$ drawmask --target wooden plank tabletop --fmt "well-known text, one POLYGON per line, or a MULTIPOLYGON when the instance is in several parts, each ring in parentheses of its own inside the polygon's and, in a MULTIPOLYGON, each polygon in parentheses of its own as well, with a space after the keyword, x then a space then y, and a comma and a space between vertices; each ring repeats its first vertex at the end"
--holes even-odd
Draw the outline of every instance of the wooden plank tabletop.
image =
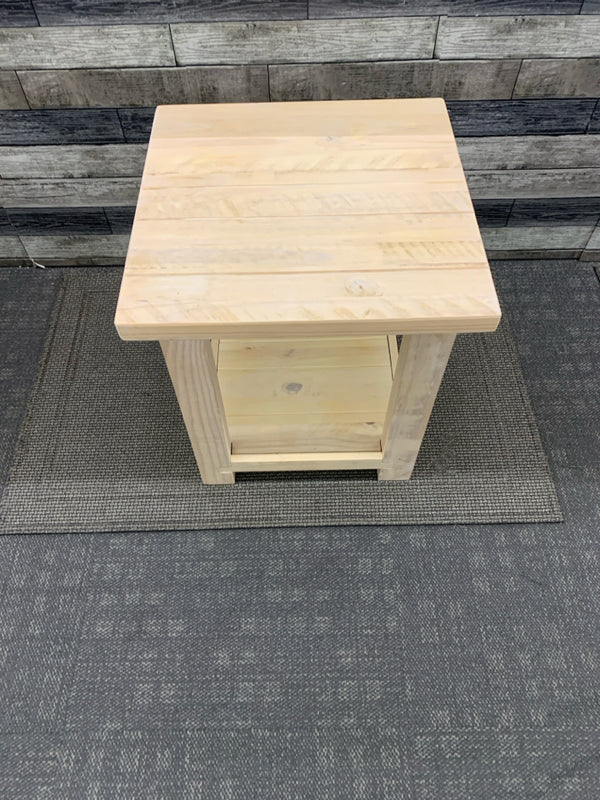
POLYGON ((494 330, 501 314, 444 100, 418 99, 158 106, 145 165, 115 321, 124 339, 159 339, 200 337, 299 336, 494 330))

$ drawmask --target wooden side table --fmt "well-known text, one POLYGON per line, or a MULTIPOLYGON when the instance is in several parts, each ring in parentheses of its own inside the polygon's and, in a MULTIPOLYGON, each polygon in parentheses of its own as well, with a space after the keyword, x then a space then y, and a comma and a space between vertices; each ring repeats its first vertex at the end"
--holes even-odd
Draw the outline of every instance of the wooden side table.
POLYGON ((204 483, 231 483, 239 471, 376 468, 380 479, 404 480, 410 477, 456 333, 495 330, 500 318, 500 310, 444 101, 440 99, 161 106, 156 111, 115 319, 116 328, 124 340, 159 340, 204 483), (396 345, 396 334, 403 334, 399 354, 396 345))

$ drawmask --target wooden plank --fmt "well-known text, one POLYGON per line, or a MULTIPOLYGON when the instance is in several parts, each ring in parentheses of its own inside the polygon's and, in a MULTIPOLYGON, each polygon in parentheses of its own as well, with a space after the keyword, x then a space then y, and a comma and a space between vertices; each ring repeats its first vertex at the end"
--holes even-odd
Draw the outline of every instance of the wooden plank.
POLYGON ((467 173, 467 180, 473 198, 539 198, 563 196, 568 197, 597 196, 600 177, 600 169, 596 168, 582 169, 519 170, 478 171, 467 173))
POLYGON ((0 73, 0 109, 17 109, 28 108, 29 106, 15 71, 9 70, 2 70, 0 73))
POLYGON ((112 109, 78 109, 74 110, 0 110, 0 145, 19 145, 89 143, 107 144, 123 141, 123 134, 117 113, 112 109))
MULTIPOLYGON (((581 0, 540 0, 401 0, 371 0, 367 3, 362 0, 309 0, 309 17, 314 18, 380 17, 429 15, 468 16, 534 14, 578 14, 581 0)), ((586 0, 586 2, 598 2, 598 0, 586 0)))
POLYGON ((0 147, 0 177, 8 179, 31 178, 76 178, 141 176, 146 153, 146 145, 138 144, 116 144, 112 145, 66 145, 8 146, 0 147))
POLYGON ((22 241, 30 257, 42 263, 46 266, 99 265, 119 265, 124 262, 128 240, 127 236, 103 235, 39 235, 35 236, 22 236, 22 241))
POLYGON ((26 259, 27 255, 22 242, 18 236, 8 236, 4 235, 0 237, 0 263, 6 260, 21 259, 26 259))
MULTIPOLYGON (((365 366, 387 366, 388 360, 387 347, 383 346, 381 337, 346 337, 314 338, 309 337, 299 340, 292 338, 223 340, 220 345, 221 370, 242 370, 252 372, 260 370, 280 370, 284 368, 302 369, 325 368, 333 367, 348 369, 365 366)), ((249 411, 238 409, 238 413, 249 414, 249 411)))
POLYGON ((542 100, 491 100, 469 101, 451 100, 447 104, 454 131, 456 136, 505 136, 553 134, 552 135, 586 133, 596 101, 588 99, 544 99, 542 100))
POLYGON ((133 2, 123 2, 123 0, 87 0, 83 3, 73 0, 63 0, 59 3, 54 0, 35 0, 37 13, 42 25, 87 25, 91 22, 110 23, 138 22, 145 24, 151 22, 204 22, 218 20, 287 19, 305 19, 307 14, 306 0, 179 0, 175 3, 164 0, 137 0, 133 2))
POLYGON ((542 97, 597 97, 600 89, 600 58, 570 59, 524 59, 514 89, 513 98, 542 97))
POLYGON ((231 459, 231 466, 235 472, 258 471, 334 470, 361 469, 376 469, 381 466, 381 454, 360 452, 356 453, 346 452, 339 453, 327 452, 325 453, 296 453, 258 454, 232 454, 231 459))
POLYGON ((130 235, 135 212, 135 206, 125 207, 105 207, 104 211, 110 227, 112 234, 123 234, 130 235))
POLYGON ((600 18, 567 15, 569 16, 489 17, 441 18, 436 41, 435 54, 437 58, 523 58, 546 57, 592 57, 600 55, 600 18))
POLYGON ((474 207, 478 223, 482 227, 503 227, 507 224, 510 212, 513 202, 512 200, 494 200, 474 200, 474 207))
POLYGON ((102 208, 68 208, 52 207, 50 208, 42 208, 10 209, 9 216, 16 233, 23 235, 46 235, 55 234, 63 236, 77 234, 111 234, 108 222, 102 208))
POLYGON ((87 25, 83 26, 16 29, 0 29, 0 68, 17 69, 66 69, 99 67, 158 66, 175 65, 175 60, 168 25, 145 25, 101 26, 87 25))
MULTIPOLYGON (((600 226, 597 225, 594 229, 586 245, 586 251, 600 251, 600 226)), ((585 254, 589 256, 589 252, 585 254)))
POLYGON ((0 236, 14 235, 14 229, 9 218, 7 213, 5 209, 0 206, 0 236))
POLYGON ((267 101, 269 97, 267 66, 224 66, 218 67, 188 67, 88 70, 36 70, 19 72, 19 77, 31 108, 137 106, 153 106, 158 104, 185 103, 246 102, 267 101))
POLYGON ((180 275, 152 276, 125 273, 115 322, 123 339, 187 338, 191 335, 214 336, 217 329, 221 338, 238 338, 242 335, 269 336, 372 335, 406 331, 455 330, 472 331, 495 330, 500 312, 491 276, 487 267, 479 269, 408 270, 370 273, 367 281, 361 273, 319 273, 315 297, 315 283, 302 273, 269 276, 267 291, 263 275, 180 275), (365 294, 356 294, 355 286, 366 285, 365 294), (465 289, 465 272, 468 272, 468 289, 465 289))
POLYGON ((413 17, 401 19, 336 20, 310 20, 295 22, 282 22, 173 24, 171 28, 177 61, 180 65, 209 64, 230 64, 283 63, 323 61, 345 61, 432 58, 437 19, 430 17, 413 17))
POLYGON ((395 373, 396 368, 398 359, 398 340, 396 334, 392 334, 387 336, 388 343, 388 347, 390 363, 390 367, 392 378, 395 373))
POLYGON ((31 0, 1 0, 0 5, 0 27, 37 27, 39 23, 32 4, 31 0))
POLYGON ((588 134, 600 133, 600 102, 598 102, 594 111, 592 115, 588 129, 588 134))
POLYGON ((57 206, 61 207, 118 205, 129 206, 135 205, 139 190, 140 178, 94 178, 90 179, 56 179, 4 180, 0 181, 0 196, 4 205, 8 208, 13 207, 44 207, 57 206))
POLYGON ((584 0, 580 13, 583 14, 600 14, 600 0, 584 0))
POLYGON ((420 61, 394 61, 382 62, 299 64, 270 65, 269 70, 269 82, 272 101, 282 101, 349 99, 370 98, 442 96, 451 99, 510 99, 520 64, 520 60, 464 61, 445 61, 424 60, 420 61))
POLYGON ((379 480, 407 480, 411 476, 433 407, 455 339, 454 333, 421 335, 403 335, 385 418, 382 439, 383 460, 378 474, 379 480))
POLYGON ((554 226, 559 225, 582 226, 595 225, 600 219, 600 197, 570 198, 518 199, 514 202, 508 221, 508 226, 554 226))
MULTIPOLYGON (((465 138, 458 138, 457 143, 463 165, 466 170, 510 170, 550 168, 569 168, 600 167, 600 135, 582 135, 506 137, 500 136, 465 138)), ((2 162, 0 153, 0 166, 2 162)))
POLYGON ((586 226, 557 226, 553 228, 549 226, 493 228, 481 230, 485 246, 488 251, 503 250, 554 250, 567 249, 576 250, 584 248, 589 239, 594 225, 586 226))
POLYGON ((121 108, 117 111, 126 142, 134 143, 139 142, 146 143, 149 138, 155 112, 155 108, 121 108))
POLYGON ((161 341, 161 346, 198 466, 204 483, 211 484, 229 484, 234 482, 234 476, 230 466, 230 451, 229 436, 211 343, 209 340, 189 340, 185 341, 161 341))

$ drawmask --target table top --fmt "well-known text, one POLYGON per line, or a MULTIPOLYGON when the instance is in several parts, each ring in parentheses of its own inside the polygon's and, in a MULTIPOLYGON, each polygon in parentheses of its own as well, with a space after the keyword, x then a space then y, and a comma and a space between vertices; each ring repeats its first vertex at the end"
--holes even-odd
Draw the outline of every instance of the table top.
POLYGON ((208 337, 233 338, 494 330, 500 318, 499 305, 444 101, 438 98, 410 99, 158 106, 155 115, 115 319, 120 337, 133 340, 208 337))

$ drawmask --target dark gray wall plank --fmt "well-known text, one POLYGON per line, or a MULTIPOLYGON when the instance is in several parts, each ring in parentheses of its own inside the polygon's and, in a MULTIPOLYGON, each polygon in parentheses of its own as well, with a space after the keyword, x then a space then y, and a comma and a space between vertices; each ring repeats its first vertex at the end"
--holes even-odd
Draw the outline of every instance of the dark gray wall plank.
POLYGON ((588 133, 600 133, 600 100, 596 105, 595 109, 592 115, 588 129, 588 133))
POLYGON ((288 22, 175 24, 171 26, 177 62, 181 65, 214 64, 239 64, 350 61, 371 61, 428 58, 432 58, 437 22, 436 17, 413 17, 393 19, 331 20, 315 20, 288 22))
POLYGON ((570 59, 524 60, 515 86, 513 98, 535 97, 597 97, 600 93, 600 58, 591 58, 589 59, 570 59))
POLYGON ((41 25, 62 25, 89 24, 93 22, 104 24, 134 22, 148 23, 153 22, 202 22, 224 20, 263 20, 304 19, 307 15, 307 0, 86 0, 63 0, 59 3, 55 0, 35 0, 35 5, 41 25))
POLYGON ((600 14, 600 0, 584 0, 583 5, 581 9, 581 14, 600 14))
POLYGON ((131 231, 135 212, 135 206, 130 207, 106 207, 104 211, 109 223, 112 234, 124 234, 128 235, 131 231))
POLYGON ((110 143, 123 141, 123 134, 117 113, 114 109, 98 110, 77 110, 64 111, 48 110, 36 110, 26 111, 10 110, 0 111, 0 145, 89 143, 110 143))
POLYGON ((486 228, 482 230, 482 237, 486 250, 506 250, 510 249, 527 250, 538 250, 583 249, 590 238, 593 226, 561 226, 553 228, 542 226, 525 227, 486 228))
POLYGON ((18 263, 22 259, 26 259, 27 255, 20 238, 16 236, 3 236, 0 239, 0 266, 9 266, 18 263))
POLYGON ((29 106, 18 79, 15 71, 5 70, 0 70, 0 109, 19 109, 28 108, 29 106))
POLYGON ((484 58, 585 57, 600 56, 600 17, 564 16, 487 17, 441 17, 436 41, 435 56, 442 58, 484 58))
POLYGON ((65 266, 116 265, 124 263, 129 237, 125 236, 105 235, 49 235, 47 236, 22 236, 21 240, 29 256, 47 266, 65 266))
POLYGON ((31 108, 60 107, 152 106, 159 104, 269 101, 268 77, 266 64, 251 67, 241 66, 83 70, 54 70, 20 71, 19 76, 31 108))
POLYGON ((80 179, 38 179, 28 180, 0 180, 0 195, 6 208, 33 207, 60 207, 129 206, 136 205, 139 192, 140 178, 102 178, 80 179))
POLYGON ((0 0, 0 27, 36 27, 39 23, 30 0, 0 0))
POLYGON ((0 147, 0 178, 69 178, 141 176, 147 147, 141 144, 110 144, 108 145, 52 145, 0 147))
POLYGON ((412 16, 432 14, 466 16, 532 14, 578 14, 582 0, 505 0, 367 0, 309 0, 309 18, 328 18, 394 16, 412 16))
POLYGON ((586 169, 510 170, 467 172, 467 179, 472 197, 489 199, 531 198, 582 197, 597 197, 600 181, 600 168, 588 168, 586 169))
POLYGON ((454 131, 456 136, 480 136, 560 134, 585 133, 596 101, 585 99, 562 99, 560 100, 470 101, 448 101, 448 107, 454 131))
POLYGON ((7 213, 4 208, 0 207, 0 236, 15 235, 15 233, 7 213))
POLYGON ((519 60, 500 60, 472 62, 423 60, 419 61, 276 65, 269 67, 271 100, 278 101, 441 96, 447 98, 479 99, 490 98, 510 98, 520 65, 519 60))
POLYGON ((502 227, 506 226, 513 201, 511 200, 500 200, 496 199, 484 200, 473 200, 474 208, 479 226, 482 227, 502 227))
POLYGON ((15 69, 74 68, 156 66, 171 65, 175 63, 168 25, 95 26, 15 29, 0 29, 0 68, 15 69))
POLYGON ((594 225, 600 220, 600 197, 586 197, 584 198, 555 198, 533 199, 519 199, 515 200, 508 222, 508 226, 540 226, 573 225, 579 226, 594 225))
POLYGON ((87 234, 110 234, 111 230, 102 208, 70 208, 52 207, 50 208, 12 208, 7 212, 15 232, 20 235, 87 234))
MULTIPOLYGON (((499 170, 512 169, 517 170, 561 167, 566 168, 600 167, 600 136, 588 135, 563 135, 565 136, 482 137, 458 138, 457 142, 463 165, 468 170, 499 170)), ((2 162, 0 154, 0 174, 2 162)))
POLYGON ((119 116, 126 141, 133 143, 141 142, 146 143, 149 139, 155 111, 154 107, 150 108, 122 108, 118 110, 119 116))

